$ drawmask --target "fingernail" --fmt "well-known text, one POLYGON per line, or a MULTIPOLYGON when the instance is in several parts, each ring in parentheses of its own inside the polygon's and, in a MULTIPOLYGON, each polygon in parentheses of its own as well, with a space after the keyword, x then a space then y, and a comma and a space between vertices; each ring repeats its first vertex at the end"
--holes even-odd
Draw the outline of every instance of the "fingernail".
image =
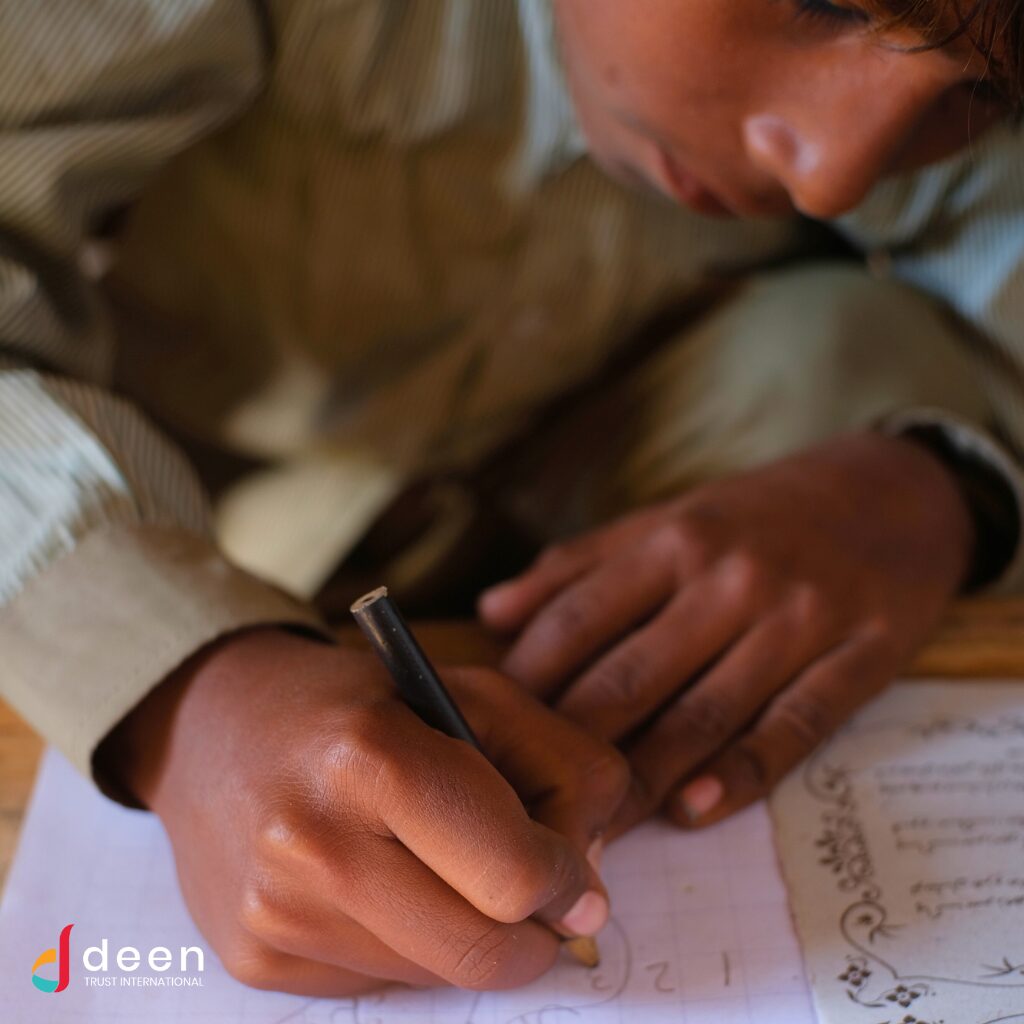
POLYGON ((563 918, 561 924, 575 935, 594 935, 606 924, 609 914, 609 905, 607 899, 600 893, 594 890, 588 890, 579 899, 563 918))
POLYGON ((694 781, 686 786, 681 792, 679 801, 686 816, 693 822, 706 815, 720 803, 725 793, 724 787, 720 780, 712 776, 705 776, 694 781))
POLYGON ((604 845, 603 838, 599 837, 592 842, 587 851, 586 855, 587 859, 596 872, 600 873, 600 868, 604 845))
POLYGON ((501 606, 506 599, 506 592, 511 589, 509 585, 504 583, 493 586, 481 593, 479 600, 479 605, 484 614, 492 614, 500 610, 501 606))

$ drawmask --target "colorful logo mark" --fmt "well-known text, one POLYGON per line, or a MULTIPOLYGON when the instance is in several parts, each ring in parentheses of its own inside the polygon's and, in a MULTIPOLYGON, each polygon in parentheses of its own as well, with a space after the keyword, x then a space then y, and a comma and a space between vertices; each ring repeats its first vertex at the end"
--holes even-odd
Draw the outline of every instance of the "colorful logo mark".
POLYGON ((48 949, 41 953, 32 966, 32 984, 41 991, 48 993, 60 992, 67 988, 69 982, 70 936, 73 924, 68 924, 62 930, 59 937, 59 955, 58 980, 54 980, 37 976, 36 971, 42 966, 58 962, 57 951, 53 948, 48 949))

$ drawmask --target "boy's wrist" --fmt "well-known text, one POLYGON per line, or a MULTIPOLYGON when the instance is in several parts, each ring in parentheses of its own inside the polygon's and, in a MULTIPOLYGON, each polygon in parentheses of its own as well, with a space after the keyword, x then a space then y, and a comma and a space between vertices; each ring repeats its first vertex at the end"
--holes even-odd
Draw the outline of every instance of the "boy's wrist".
POLYGON ((94 759, 95 768, 108 786, 123 798, 123 802, 153 811, 167 751, 179 704, 193 681, 225 650, 241 642, 253 632, 282 631, 283 627, 271 625, 243 629, 227 633, 202 646, 160 682, 119 722, 98 747, 94 759))
POLYGON ((956 447, 942 428, 935 425, 921 425, 908 428, 900 435, 926 449, 943 467, 954 483, 972 521, 973 541, 970 566, 960 591, 968 593, 980 589, 998 578, 1012 561, 1020 540, 1019 512, 1013 491, 997 470, 980 458, 972 456, 956 447))

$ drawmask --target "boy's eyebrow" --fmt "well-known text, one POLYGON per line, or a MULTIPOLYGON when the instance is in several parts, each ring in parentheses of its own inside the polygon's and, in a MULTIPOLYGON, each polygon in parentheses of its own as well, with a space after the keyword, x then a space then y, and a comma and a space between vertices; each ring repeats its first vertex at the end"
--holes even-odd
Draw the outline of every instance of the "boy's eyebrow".
POLYGON ((984 3, 974 3, 966 15, 960 10, 960 5, 952 0, 865 0, 865 8, 878 15, 884 24, 908 28, 920 33, 925 42, 931 45, 940 45, 960 37, 984 3))
POLYGON ((864 8, 878 17, 881 28, 906 28, 919 34, 923 44, 911 50, 938 49, 970 58, 981 57, 987 70, 982 77, 1011 94, 1020 91, 1008 78, 1000 60, 999 45, 1004 30, 1008 27, 1009 17, 998 2, 990 0, 882 0, 863 0, 864 8), (1001 15, 1005 16, 1007 24, 999 25, 995 19, 1001 15))
MULTIPOLYGON (((916 0, 866 0, 866 7, 875 8, 882 13, 899 19, 918 28, 926 28, 941 20, 941 15, 937 15, 937 10, 935 1, 923 3, 916 0)), ((948 8, 949 3, 943 3, 943 7, 948 8)))

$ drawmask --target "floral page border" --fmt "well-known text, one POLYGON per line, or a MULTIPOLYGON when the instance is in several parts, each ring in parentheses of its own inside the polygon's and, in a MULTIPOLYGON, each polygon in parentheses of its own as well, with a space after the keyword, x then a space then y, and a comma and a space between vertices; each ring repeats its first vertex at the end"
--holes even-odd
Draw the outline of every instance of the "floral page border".
MULTIPOLYGON (((943 987, 1024 988, 1024 962, 1005 957, 999 965, 984 965, 977 979, 907 976, 880 956, 873 946, 878 937, 891 937, 903 926, 890 921, 854 796, 851 768, 826 763, 827 749, 807 760, 802 773, 804 786, 813 798, 824 804, 821 833, 815 844, 821 852, 819 863, 835 874, 838 889, 852 897, 840 916, 840 932, 852 950, 836 979, 846 986, 846 994, 852 1002, 868 1011, 886 1010, 890 1016, 873 1024, 955 1024, 938 1019, 923 1019, 913 1013, 922 998, 940 995, 943 987), (998 980, 1014 977, 1019 981, 998 980)), ((960 734, 993 738, 1024 737, 1024 717, 1004 715, 991 724, 971 719, 941 719, 927 724, 915 723, 880 724, 845 730, 845 735, 900 729, 912 737, 924 739, 960 734)), ((1024 1020, 1024 1012, 980 1023, 999 1024, 1024 1020)))

